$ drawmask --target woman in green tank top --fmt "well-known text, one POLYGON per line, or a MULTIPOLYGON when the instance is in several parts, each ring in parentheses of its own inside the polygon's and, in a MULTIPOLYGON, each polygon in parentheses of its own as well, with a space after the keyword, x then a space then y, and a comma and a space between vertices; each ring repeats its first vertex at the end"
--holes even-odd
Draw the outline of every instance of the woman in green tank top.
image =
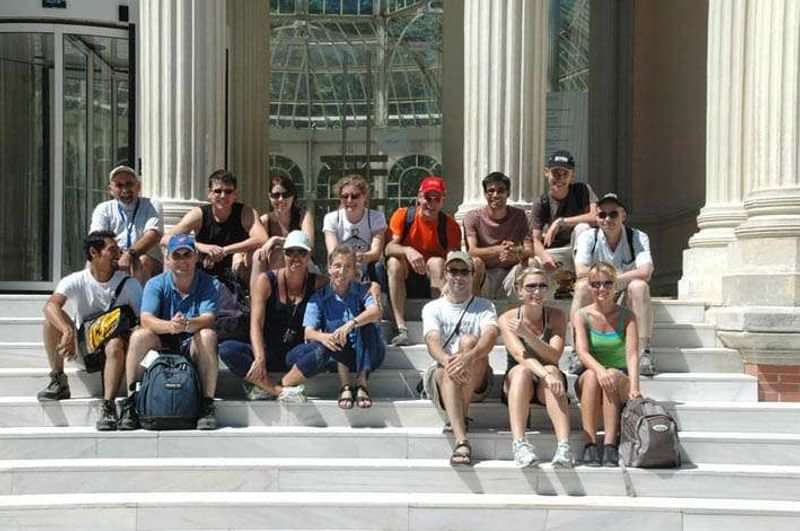
POLYGON ((616 303, 615 294, 616 271, 613 265, 601 261, 590 268, 588 277, 593 303, 574 314, 574 323, 576 351, 585 369, 580 375, 575 389, 580 397, 583 430, 586 441, 583 453, 584 465, 618 467, 618 454, 617 449, 621 408, 627 399, 641 396, 639 386, 638 333, 634 315, 616 303), (598 419, 602 416, 605 431, 602 458, 597 443, 598 419))
POLYGON ((507 311, 501 316, 498 322, 508 354, 508 364, 502 395, 507 403, 513 440, 512 447, 516 464, 521 467, 529 466, 538 460, 534 448, 525 438, 530 406, 533 402, 545 406, 554 427, 558 443, 552 462, 553 466, 570 468, 573 464, 573 458, 569 443, 570 424, 566 377, 557 367, 563 350, 566 325, 566 317, 560 309, 544 306, 549 286, 546 271, 530 266, 519 273, 514 281, 522 305, 507 311))

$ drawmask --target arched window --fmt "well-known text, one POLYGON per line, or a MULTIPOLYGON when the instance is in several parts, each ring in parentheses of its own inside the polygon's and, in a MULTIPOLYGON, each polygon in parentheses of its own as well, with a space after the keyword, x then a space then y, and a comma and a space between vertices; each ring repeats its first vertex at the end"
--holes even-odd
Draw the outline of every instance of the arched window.
POLYGON ((386 197, 388 202, 387 207, 387 213, 399 207, 412 205, 417 195, 419 184, 424 177, 431 175, 441 175, 442 167, 440 163, 430 156, 419 154, 405 156, 398 160, 391 168, 387 181, 386 197))
POLYGON ((304 177, 302 171, 296 163, 292 159, 279 155, 272 154, 269 158, 269 166, 270 176, 275 175, 280 175, 290 177, 295 184, 297 191, 298 198, 305 198, 304 177))

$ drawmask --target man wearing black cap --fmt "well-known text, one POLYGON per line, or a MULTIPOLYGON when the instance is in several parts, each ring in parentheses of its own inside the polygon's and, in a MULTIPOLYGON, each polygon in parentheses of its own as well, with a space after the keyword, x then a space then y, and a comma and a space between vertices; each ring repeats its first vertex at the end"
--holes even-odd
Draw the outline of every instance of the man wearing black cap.
POLYGON ((533 205, 532 220, 532 232, 535 256, 540 265, 549 271, 553 271, 559 267, 559 263, 567 270, 573 270, 573 244, 579 234, 595 223, 597 208, 597 197, 589 185, 585 183, 574 182, 575 174, 575 160, 569 152, 561 150, 554 153, 549 157, 545 170, 549 188, 533 205))
POLYGON ((640 374, 651 377, 655 372, 655 365, 649 346, 652 335, 653 323, 649 284, 654 268, 647 233, 625 226, 626 209, 616 194, 608 192, 598 202, 597 224, 598 228, 586 231, 577 238, 575 258, 575 266, 578 279, 576 283, 571 315, 591 302, 592 298, 586 277, 591 266, 598 262, 606 262, 612 264, 618 271, 616 290, 624 291, 626 304, 635 315, 639 334, 639 344, 643 350, 640 355, 640 374))

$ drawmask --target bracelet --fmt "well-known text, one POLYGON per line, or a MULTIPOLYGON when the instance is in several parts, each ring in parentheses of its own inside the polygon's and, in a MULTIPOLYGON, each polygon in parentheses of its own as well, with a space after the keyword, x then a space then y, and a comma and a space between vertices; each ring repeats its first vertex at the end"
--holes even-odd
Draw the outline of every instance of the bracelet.
POLYGON ((354 328, 357 328, 359 324, 359 323, 356 318, 352 318, 351 320, 354 324, 354 328))

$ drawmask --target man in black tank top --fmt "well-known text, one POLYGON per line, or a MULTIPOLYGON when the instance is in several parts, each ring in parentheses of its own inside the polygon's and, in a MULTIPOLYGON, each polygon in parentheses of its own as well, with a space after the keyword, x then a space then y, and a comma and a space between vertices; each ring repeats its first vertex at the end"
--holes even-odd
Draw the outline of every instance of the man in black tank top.
POLYGON ((172 234, 195 232, 197 248, 202 257, 202 266, 205 271, 216 276, 223 276, 227 270, 244 281, 249 280, 252 253, 266 242, 267 235, 255 209, 236 201, 238 197, 237 180, 229 171, 217 170, 208 177, 208 197, 210 204, 193 208, 183 216, 180 222, 167 232, 162 240, 162 245, 166 245, 172 234))
POLYGON ((539 266, 549 271, 557 270, 559 262, 565 270, 574 271, 573 258, 573 243, 578 235, 594 223, 597 210, 597 197, 589 185, 585 183, 575 182, 575 160, 568 151, 557 151, 549 157, 545 170, 545 175, 548 181, 549 189, 534 202, 531 223, 535 259, 539 266))

